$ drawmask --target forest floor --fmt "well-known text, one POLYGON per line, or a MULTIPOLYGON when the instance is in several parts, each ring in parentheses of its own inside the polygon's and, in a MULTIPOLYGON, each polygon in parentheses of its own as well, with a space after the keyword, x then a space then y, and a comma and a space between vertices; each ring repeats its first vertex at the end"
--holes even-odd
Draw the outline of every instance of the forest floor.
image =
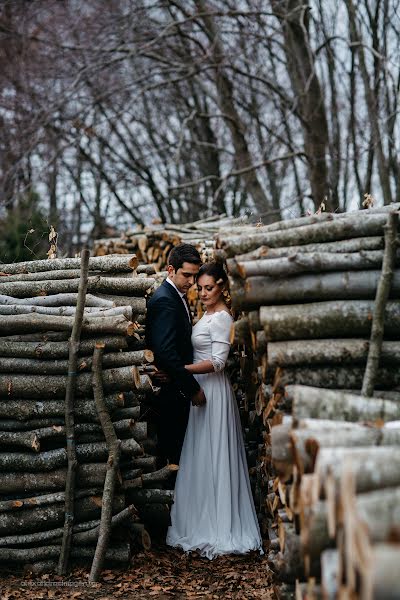
POLYGON ((100 582, 95 584, 88 583, 88 569, 75 568, 67 578, 54 575, 24 575, 3 571, 0 575, 0 600, 39 600, 44 599, 67 600, 167 600, 171 599, 182 600, 200 598, 210 600, 273 600, 277 597, 274 592, 271 573, 268 568, 266 558, 254 552, 248 555, 219 557, 212 561, 193 554, 188 555, 161 545, 147 552, 142 552, 134 556, 130 567, 123 570, 103 570, 100 582))

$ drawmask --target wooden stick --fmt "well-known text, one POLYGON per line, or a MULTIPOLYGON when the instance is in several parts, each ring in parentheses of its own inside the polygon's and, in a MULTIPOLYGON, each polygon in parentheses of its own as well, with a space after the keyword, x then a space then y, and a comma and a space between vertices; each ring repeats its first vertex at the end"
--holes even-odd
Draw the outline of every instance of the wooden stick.
POLYGON ((396 254, 396 246, 397 230, 399 213, 389 212, 387 223, 385 227, 385 246, 381 276, 377 288, 373 318, 368 356, 362 388, 362 395, 368 396, 372 396, 378 370, 382 344, 384 331, 384 314, 393 279, 396 254))
POLYGON ((78 297, 74 323, 70 340, 70 348, 68 374, 65 401, 65 422, 68 464, 65 493, 65 512, 64 531, 58 566, 58 575, 66 575, 69 558, 74 520, 74 498, 77 463, 75 446, 74 423, 74 402, 75 384, 77 376, 77 363, 85 302, 87 286, 90 251, 84 247, 81 257, 81 274, 79 282, 78 297))
POLYGON ((120 451, 120 445, 121 443, 116 434, 104 400, 102 380, 102 363, 104 344, 96 344, 93 356, 93 391, 100 422, 104 433, 109 454, 107 464, 106 476, 104 486, 100 525, 98 538, 89 578, 90 583, 98 581, 100 572, 102 567, 107 549, 111 529, 112 509, 116 477, 119 465, 120 451))

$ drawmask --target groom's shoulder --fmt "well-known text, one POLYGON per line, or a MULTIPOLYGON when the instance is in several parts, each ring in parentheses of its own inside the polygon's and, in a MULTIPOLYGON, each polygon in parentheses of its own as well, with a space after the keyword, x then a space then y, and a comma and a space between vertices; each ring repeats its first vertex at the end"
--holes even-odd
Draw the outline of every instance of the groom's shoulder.
POLYGON ((157 289, 148 301, 148 305, 153 305, 158 303, 167 302, 173 302, 173 297, 168 287, 167 283, 163 282, 157 289))

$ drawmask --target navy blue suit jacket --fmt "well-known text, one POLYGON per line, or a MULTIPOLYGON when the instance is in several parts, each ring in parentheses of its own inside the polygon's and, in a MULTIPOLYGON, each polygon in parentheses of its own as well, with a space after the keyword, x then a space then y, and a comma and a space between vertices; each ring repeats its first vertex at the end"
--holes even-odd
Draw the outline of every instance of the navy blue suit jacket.
POLYGON ((189 400, 200 388, 198 381, 184 368, 184 364, 191 364, 193 360, 193 351, 191 341, 192 326, 190 322, 182 299, 174 287, 165 280, 149 300, 147 305, 146 326, 146 335, 147 345, 153 352, 156 366, 167 373, 171 378, 171 383, 166 386, 162 386, 162 391, 168 395, 176 393, 184 394, 189 400))

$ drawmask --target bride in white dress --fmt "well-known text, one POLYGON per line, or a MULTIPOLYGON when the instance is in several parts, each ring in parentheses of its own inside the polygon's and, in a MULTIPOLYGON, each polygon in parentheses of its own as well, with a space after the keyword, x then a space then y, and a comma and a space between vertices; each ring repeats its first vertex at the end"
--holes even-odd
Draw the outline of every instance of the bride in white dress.
POLYGON ((262 544, 250 486, 238 407, 229 379, 224 370, 230 347, 230 331, 233 320, 224 301, 223 291, 227 284, 227 276, 222 266, 217 263, 207 263, 201 267, 197 279, 197 284, 200 298, 207 311, 193 328, 192 341, 194 352, 194 363, 185 367, 194 375, 205 392, 206 404, 200 407, 191 406, 189 420, 182 451, 171 513, 171 523, 167 535, 167 544, 188 551, 197 551, 200 555, 211 559, 219 555, 234 553, 241 554, 253 550, 262 550, 262 544))

